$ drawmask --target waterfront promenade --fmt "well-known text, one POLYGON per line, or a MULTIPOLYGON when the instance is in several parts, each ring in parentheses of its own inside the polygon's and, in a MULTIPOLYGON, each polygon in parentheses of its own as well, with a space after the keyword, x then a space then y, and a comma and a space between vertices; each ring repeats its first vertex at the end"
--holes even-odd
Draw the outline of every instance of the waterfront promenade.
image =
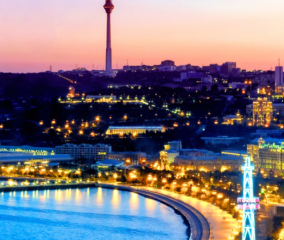
POLYGON ((160 196, 166 199, 170 200, 170 206, 173 202, 177 202, 181 204, 185 207, 191 212, 190 216, 193 217, 188 219, 189 224, 193 227, 193 231, 197 229, 197 232, 193 232, 193 234, 198 235, 198 231, 202 230, 204 234, 201 239, 205 239, 226 240, 238 233, 241 229, 241 224, 228 213, 222 210, 218 207, 207 202, 181 194, 175 193, 170 191, 164 190, 148 187, 129 187, 116 185, 104 184, 98 184, 102 187, 106 187, 115 188, 122 190, 127 190, 131 191, 136 192, 143 195, 147 197, 152 197, 157 200, 160 200, 156 197, 160 196), (198 224, 191 223, 195 221, 198 224))
MULTIPOLYGON (((173 197, 191 206, 201 213, 207 220, 209 222, 211 231, 211 238, 217 240, 227 240, 231 237, 233 237, 233 232, 238 233, 241 229, 241 224, 228 213, 222 210, 218 207, 208 202, 200 200, 196 198, 190 197, 183 194, 180 194, 164 190, 152 189, 157 192, 173 197)), ((151 187, 147 190, 151 191, 151 187)))

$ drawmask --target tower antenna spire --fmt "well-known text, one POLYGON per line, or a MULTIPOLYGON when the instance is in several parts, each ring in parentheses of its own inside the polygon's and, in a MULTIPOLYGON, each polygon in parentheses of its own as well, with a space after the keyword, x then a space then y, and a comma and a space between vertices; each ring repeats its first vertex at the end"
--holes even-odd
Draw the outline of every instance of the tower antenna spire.
POLYGON ((278 66, 280 66, 280 57, 278 60, 278 66))
POLYGON ((105 0, 105 3, 104 8, 107 14, 107 33, 106 50, 106 75, 109 76, 113 76, 115 75, 112 69, 112 57, 111 40, 111 14, 114 8, 114 5, 112 4, 112 0, 105 0))

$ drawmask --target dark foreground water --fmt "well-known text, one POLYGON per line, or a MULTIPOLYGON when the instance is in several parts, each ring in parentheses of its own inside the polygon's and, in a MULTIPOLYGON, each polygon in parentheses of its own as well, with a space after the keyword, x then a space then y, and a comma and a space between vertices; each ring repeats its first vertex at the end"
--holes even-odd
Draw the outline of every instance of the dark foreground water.
POLYGON ((93 240, 103 239, 106 240, 112 239, 117 240, 146 240, 150 239, 157 240, 161 239, 165 240, 169 239, 174 240, 188 239, 186 232, 187 226, 185 225, 181 216, 176 214, 173 209, 159 202, 145 198, 137 194, 133 193, 115 190, 98 188, 90 188, 86 189, 32 191, 4 193, 0 194, 0 225, 1 239, 10 240, 93 240))

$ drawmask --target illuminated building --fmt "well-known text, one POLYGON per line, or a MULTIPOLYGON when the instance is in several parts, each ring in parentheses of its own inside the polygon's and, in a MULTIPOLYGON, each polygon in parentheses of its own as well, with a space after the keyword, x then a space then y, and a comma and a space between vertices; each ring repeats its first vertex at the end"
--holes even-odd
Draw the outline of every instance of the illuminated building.
POLYGON ((179 154, 179 152, 175 150, 162 150, 164 151, 160 151, 160 160, 162 168, 163 169, 169 169, 169 166, 173 163, 175 159, 179 154))
POLYGON ((66 162, 70 162, 74 159, 68 154, 64 154, 46 155, 42 155, 22 154, 1 154, 0 157, 0 164, 20 164, 18 163, 25 164, 44 163, 48 164, 49 163, 57 163, 66 162))
POLYGON ((171 150, 180 151, 182 148, 182 142, 180 141, 172 141, 168 143, 169 144, 164 145, 165 150, 171 150))
POLYGON ((161 126, 109 126, 109 127, 106 132, 107 135, 118 135, 131 134, 135 136, 139 134, 142 134, 148 132, 163 132, 165 131, 163 127, 161 126))
POLYGON ((257 170, 261 170, 265 173, 272 171, 277 174, 279 174, 284 173, 284 139, 265 138, 261 138, 256 142, 255 140, 251 142, 252 143, 247 145, 247 150, 248 156, 250 156, 252 161, 256 167, 257 170))
POLYGON ((169 169, 170 163, 171 165, 174 161, 175 157, 177 157, 178 156, 181 149, 182 149, 182 145, 181 141, 172 141, 165 145, 164 146, 164 150, 162 151, 160 151, 160 160, 162 168, 163 169, 169 169))
POLYGON ((26 146, 0 146, 0 152, 9 153, 19 153, 37 155, 54 155, 55 153, 55 149, 53 148, 38 147, 26 146))
POLYGON ((79 145, 73 144, 67 144, 60 146, 56 146, 55 149, 56 154, 69 154, 75 159, 83 159, 99 161, 103 160, 108 158, 108 156, 111 151, 111 146, 103 144, 92 145, 88 144, 83 144, 79 145))
POLYGON ((273 111, 272 103, 270 100, 269 102, 267 98, 258 98, 258 100, 253 102, 253 124, 257 126, 261 126, 270 125, 272 119, 273 111))
POLYGON ((86 102, 94 102, 92 101, 101 102, 112 102, 117 100, 117 97, 112 95, 87 95, 86 98, 86 102))
POLYGON ((125 164, 121 161, 119 161, 112 159, 105 159, 101 161, 100 161, 93 165, 91 166, 94 168, 100 170, 106 170, 113 169, 113 167, 119 167, 125 164))
POLYGON ((181 167, 182 171, 195 170, 208 172, 211 171, 215 171, 217 170, 222 172, 227 170, 232 171, 239 171, 240 169, 241 163, 242 165, 244 161, 244 157, 240 156, 213 154, 213 152, 211 156, 184 156, 178 155, 180 156, 175 157, 173 165, 176 166, 181 167))
POLYGON ((73 98, 75 97, 75 88, 72 86, 70 86, 69 89, 68 97, 73 98))
POLYGON ((238 198, 238 208, 242 210, 243 212, 242 229, 242 240, 256 240, 255 225, 255 215, 254 211, 260 208, 259 202, 259 198, 258 197, 254 197, 253 184, 253 177, 252 173, 254 169, 254 168, 253 164, 251 164, 249 156, 248 158, 247 156, 246 161, 244 166, 242 166, 244 180, 243 181, 243 197, 238 198))
POLYGON ((142 152, 110 152, 108 156, 109 159, 113 159, 117 160, 122 161, 127 165, 134 165, 143 164, 143 161, 146 160, 147 156, 146 153, 142 152))
POLYGON ((224 122, 222 122, 222 124, 227 125, 241 124, 243 120, 243 118, 239 113, 235 115, 230 115, 224 116, 224 122))
POLYGON ((112 4, 112 0, 106 0, 104 7, 105 10, 107 14, 107 38, 106 57, 106 68, 105 75, 110 77, 115 76, 115 72, 112 69, 112 58, 111 39, 111 14, 114 8, 114 5, 112 4))
MULTIPOLYGON (((284 103, 272 103, 273 117, 277 117, 278 116, 283 117, 284 115, 284 103)), ((252 104, 250 104, 246 106, 246 113, 250 116, 254 115, 253 114, 254 105, 252 104)))

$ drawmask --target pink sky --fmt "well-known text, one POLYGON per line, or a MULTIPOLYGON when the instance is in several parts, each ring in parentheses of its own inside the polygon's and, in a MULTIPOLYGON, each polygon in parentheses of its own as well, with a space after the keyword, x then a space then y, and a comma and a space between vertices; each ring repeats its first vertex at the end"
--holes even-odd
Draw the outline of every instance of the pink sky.
MULTIPOLYGON (((236 61, 238 67, 249 69, 261 69, 266 70, 277 65, 278 58, 284 58, 284 0, 177 0, 112 0, 115 7, 112 16, 112 32, 113 68, 125 66, 128 58, 130 65, 140 65, 142 61, 147 65, 159 64, 162 60, 169 59, 174 60, 177 65, 190 64, 203 66, 212 63, 220 64, 227 61, 236 61)), ((1 4, 0 13, 0 72, 35 72, 48 70, 51 63, 54 71, 74 69, 76 65, 92 70, 92 63, 96 68, 103 69, 105 60, 106 16, 103 8, 104 0, 0 0, 1 4)))

